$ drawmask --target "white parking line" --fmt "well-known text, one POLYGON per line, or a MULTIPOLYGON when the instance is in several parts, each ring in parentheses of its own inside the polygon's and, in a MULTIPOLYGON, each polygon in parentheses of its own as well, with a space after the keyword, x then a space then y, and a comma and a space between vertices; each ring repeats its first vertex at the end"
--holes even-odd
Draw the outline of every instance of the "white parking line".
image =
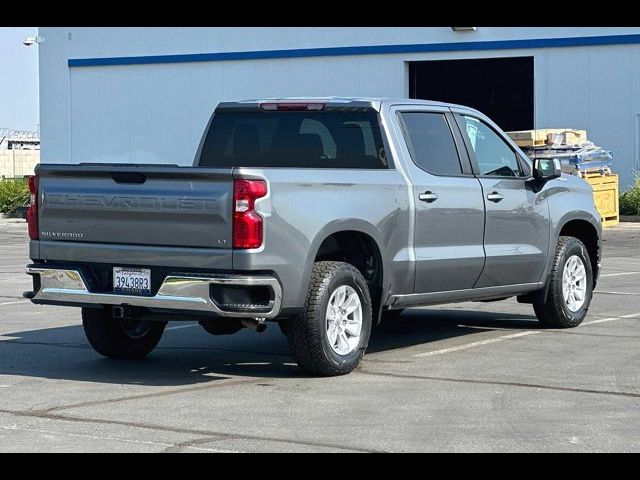
POLYGON ((182 325, 174 326, 166 328, 166 331, 176 330, 194 327, 199 325, 197 324, 190 324, 186 325, 182 325))
POLYGON ((640 274, 640 272, 622 272, 620 273, 616 273, 604 274, 600 275, 601 278, 604 277, 625 276, 626 275, 635 275, 640 274))
POLYGON ((452 347, 413 355, 415 357, 426 357, 438 355, 464 350, 505 340, 537 334, 542 332, 540 331, 525 331, 484 340, 452 347))
POLYGON ((599 319, 586 322, 583 323, 583 325, 589 325, 609 322, 613 321, 633 318, 640 317, 640 311, 639 313, 635 313, 621 316, 604 318, 605 319, 599 319))
POLYGON ((21 300, 23 301, 18 301, 6 302, 0 303, 0 306, 9 305, 19 304, 26 303, 31 303, 27 300, 21 300))
MULTIPOLYGON (((458 324, 457 327, 461 328, 465 328, 481 330, 498 331, 511 331, 516 330, 512 327, 498 327, 490 326, 492 327, 485 326, 481 326, 462 324, 458 324)), ((502 321, 517 320, 518 319, 503 318, 505 319, 500 319, 500 321, 502 321)))
MULTIPOLYGON (((501 336, 485 340, 473 342, 448 348, 416 354, 412 356, 418 358, 434 356, 468 349, 498 342, 505 340, 543 333, 546 331, 542 330, 534 331, 529 330, 525 331, 501 336)), ((589 325, 605 323, 620 320, 640 317, 640 312, 631 314, 594 320, 582 323, 584 325, 589 325)), ((483 329, 495 329, 492 327, 478 327, 463 325, 458 326, 465 327, 483 329)), ((495 328, 496 331, 501 328, 495 328)))
POLYGON ((595 294, 600 294, 619 295, 628 295, 630 296, 639 295, 638 293, 624 292, 620 292, 602 291, 594 291, 595 294))

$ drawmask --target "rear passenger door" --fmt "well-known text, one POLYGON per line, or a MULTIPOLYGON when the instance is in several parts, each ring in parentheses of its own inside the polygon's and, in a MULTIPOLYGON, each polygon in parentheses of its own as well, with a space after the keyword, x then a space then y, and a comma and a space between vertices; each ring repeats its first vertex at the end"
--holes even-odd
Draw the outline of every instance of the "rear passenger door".
POLYGON ((463 144, 462 137, 455 126, 455 120, 448 109, 435 107, 428 110, 423 107, 398 107, 397 114, 407 149, 405 165, 412 184, 415 207, 414 231, 415 272, 414 293, 425 293, 471 289, 481 273, 484 263, 483 237, 484 223, 484 208, 480 183, 473 175, 463 144))
POLYGON ((536 192, 529 181, 531 174, 529 166, 511 146, 497 128, 480 118, 470 114, 462 113, 456 115, 457 122, 464 137, 474 170, 482 186, 486 215, 486 223, 484 244, 486 255, 486 265, 475 287, 487 287, 536 283, 541 279, 548 253, 550 228, 547 201, 543 192, 536 192))

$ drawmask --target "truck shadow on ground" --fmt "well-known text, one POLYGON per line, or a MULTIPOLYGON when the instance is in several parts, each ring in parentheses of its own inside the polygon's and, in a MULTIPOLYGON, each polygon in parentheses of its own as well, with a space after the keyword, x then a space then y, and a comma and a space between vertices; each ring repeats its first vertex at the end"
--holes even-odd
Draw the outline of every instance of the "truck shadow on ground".
MULTIPOLYGON (((267 378, 306 378, 289 355, 286 339, 274 323, 262 335, 246 329, 232 336, 211 336, 197 325, 167 331, 156 350, 144 361, 121 361, 102 358, 88 346, 81 325, 12 333, 0 338, 0 375, 68 380, 81 382, 154 386, 185 386, 217 381, 237 376, 267 378)), ((430 343, 462 336, 468 336, 492 329, 539 329, 535 316, 462 310, 449 310, 433 309, 408 311, 378 327, 373 332, 367 353, 373 356, 379 353, 421 345, 427 350, 430 343)))
POLYGON ((420 345, 424 345, 426 350, 431 343, 456 337, 476 334, 482 331, 497 329, 528 330, 541 328, 534 315, 528 315, 464 310, 460 309, 414 309, 405 311, 398 317, 387 320, 373 330, 367 353, 374 353, 420 345))

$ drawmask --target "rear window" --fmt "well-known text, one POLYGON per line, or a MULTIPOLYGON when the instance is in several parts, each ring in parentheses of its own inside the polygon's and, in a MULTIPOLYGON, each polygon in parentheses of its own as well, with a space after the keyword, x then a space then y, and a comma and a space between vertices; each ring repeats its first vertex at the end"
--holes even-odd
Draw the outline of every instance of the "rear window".
POLYGON ((199 165, 213 167, 260 167, 331 168, 378 169, 387 168, 387 159, 377 114, 373 112, 259 112, 226 113, 215 114, 205 140, 199 165))
POLYGON ((452 134, 444 115, 440 113, 416 112, 401 113, 408 145, 414 162, 423 170, 436 175, 451 176, 460 175, 462 172, 459 158, 452 134))

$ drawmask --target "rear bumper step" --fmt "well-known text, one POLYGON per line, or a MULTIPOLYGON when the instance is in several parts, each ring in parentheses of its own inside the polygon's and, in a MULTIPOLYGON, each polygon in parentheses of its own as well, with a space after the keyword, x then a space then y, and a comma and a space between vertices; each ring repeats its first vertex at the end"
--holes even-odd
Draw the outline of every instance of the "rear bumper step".
POLYGON ((277 279, 267 275, 236 275, 232 274, 184 276, 170 275, 165 278, 157 293, 152 296, 125 295, 114 293, 95 293, 90 291, 80 271, 76 270, 35 266, 27 266, 27 273, 40 278, 35 284, 40 286, 32 292, 25 292, 24 296, 35 303, 57 303, 63 305, 88 305, 95 304, 145 307, 162 309, 206 312, 215 314, 219 316, 240 318, 251 317, 271 319, 277 316, 280 312, 282 301, 282 289, 277 279), (220 305, 211 298, 211 285, 219 285, 241 287, 267 287, 271 293, 269 301, 266 305, 220 305))

